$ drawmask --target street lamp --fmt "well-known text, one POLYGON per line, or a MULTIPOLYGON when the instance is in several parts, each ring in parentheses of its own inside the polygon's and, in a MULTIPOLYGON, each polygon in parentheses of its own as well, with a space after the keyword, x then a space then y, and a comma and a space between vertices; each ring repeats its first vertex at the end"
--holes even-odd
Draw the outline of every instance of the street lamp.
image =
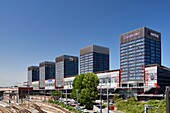
POLYGON ((30 88, 29 84, 27 88, 28 88, 27 100, 28 98, 28 109, 29 107, 29 86, 30 88))
POLYGON ((9 107, 11 102, 10 97, 10 86, 9 88, 9 107))
POLYGON ((76 89, 76 91, 77 103, 76 107, 77 109, 77 113, 78 113, 78 89, 76 89))
POLYGON ((100 86, 100 113, 102 113, 102 86, 100 86))
POLYGON ((66 106, 67 104, 67 87, 66 89, 66 106))
POLYGON ((107 86, 107 110, 108 108, 107 113, 109 113, 109 90, 108 85, 109 87, 108 83, 109 85, 109 77, 107 77, 107 84, 106 82, 107 86))
POLYGON ((109 93, 108 95, 109 90, 107 86, 107 101, 108 107, 107 105, 108 111, 107 113, 109 113, 109 93))
POLYGON ((62 89, 61 91, 61 104, 62 102, 62 89))

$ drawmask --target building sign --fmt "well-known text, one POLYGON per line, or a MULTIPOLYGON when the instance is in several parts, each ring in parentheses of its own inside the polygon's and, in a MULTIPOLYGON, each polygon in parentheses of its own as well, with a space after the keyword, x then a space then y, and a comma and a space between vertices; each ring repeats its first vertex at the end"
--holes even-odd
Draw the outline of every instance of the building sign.
POLYGON ((70 62, 71 61, 74 61, 74 58, 73 57, 69 57, 70 62))
POLYGON ((137 31, 136 32, 126 35, 123 37, 125 39, 123 40, 135 37, 140 35, 140 33, 141 32, 137 31))
POLYGON ((50 80, 46 80, 45 83, 45 89, 55 89, 55 79, 48 79, 50 80))
POLYGON ((151 31, 148 31, 148 35, 156 38, 159 38, 159 34, 151 31))
POLYGON ((123 34, 120 36, 121 43, 124 43, 132 41, 137 39, 141 37, 144 37, 144 28, 139 28, 141 29, 134 30, 130 32, 123 34))
POLYGON ((72 85, 75 78, 76 77, 67 77, 69 78, 64 78, 64 89, 72 89, 72 85))
POLYGON ((121 35, 120 37, 121 43, 121 44, 126 43, 131 41, 136 40, 139 38, 146 38, 153 39, 157 41, 158 41, 162 40, 160 39, 161 37, 161 33, 158 32, 145 27, 141 27, 143 28, 140 28, 136 30, 131 31, 121 35))

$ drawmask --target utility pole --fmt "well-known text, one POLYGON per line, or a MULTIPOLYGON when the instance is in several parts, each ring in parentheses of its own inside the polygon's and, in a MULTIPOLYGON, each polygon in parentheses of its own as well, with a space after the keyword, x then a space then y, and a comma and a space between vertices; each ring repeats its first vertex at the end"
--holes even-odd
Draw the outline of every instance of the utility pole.
POLYGON ((107 86, 107 113, 109 113, 109 85, 111 85, 109 81, 109 79, 112 79, 108 77, 107 78, 107 84, 106 82, 107 86))
POLYGON ((107 88, 107 109, 108 107, 107 113, 109 113, 109 96, 108 91, 109 93, 108 85, 107 88))
POLYGON ((144 113, 148 113, 148 105, 147 103, 144 107, 144 113))
POLYGON ((154 108, 158 109, 158 107, 151 106, 147 104, 145 104, 144 107, 144 113, 148 113, 148 110, 151 109, 156 109, 154 108))
POLYGON ((61 103, 62 101, 62 89, 61 91, 61 103))
POLYGON ((10 97, 10 86, 9 88, 9 107, 11 102, 10 97))
POLYGON ((76 110, 77 108, 77 113, 78 113, 78 88, 76 91, 77 101, 77 105, 76 110))
POLYGON ((28 109, 29 107, 29 85, 28 87, 28 109))
POLYGON ((66 106, 67 104, 67 87, 66 89, 66 106))
POLYGON ((100 86, 100 113, 102 113, 102 86, 100 86))
POLYGON ((166 86, 166 113, 170 113, 170 98, 169 100, 170 94, 170 86, 166 86))

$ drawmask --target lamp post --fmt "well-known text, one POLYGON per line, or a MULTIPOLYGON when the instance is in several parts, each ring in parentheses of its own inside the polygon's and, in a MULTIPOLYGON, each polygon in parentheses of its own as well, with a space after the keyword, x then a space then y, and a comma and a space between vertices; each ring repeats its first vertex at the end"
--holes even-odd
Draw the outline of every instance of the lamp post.
MULTIPOLYGON (((107 110, 108 108, 107 113, 109 113, 109 90, 108 86, 110 85, 107 85, 107 110)), ((109 76, 107 79, 107 83, 109 84, 109 76)))
POLYGON ((62 89, 61 91, 61 104, 62 102, 62 89))
POLYGON ((78 113, 78 88, 76 91, 77 103, 76 107, 77 113, 78 113))
POLYGON ((11 102, 10 97, 10 86, 9 88, 9 107, 11 102))
POLYGON ((100 86, 100 113, 102 113, 102 86, 100 86))
POLYGON ((166 113, 170 113, 170 101, 169 97, 170 93, 170 86, 166 86, 166 92, 165 90, 166 98, 166 113))
POLYGON ((107 105, 108 110, 107 113, 109 113, 109 93, 108 95, 109 90, 107 86, 107 101, 108 107, 107 105))
POLYGON ((28 87, 28 92, 27 96, 28 100, 28 109, 29 107, 29 84, 28 86, 27 89, 28 87))
POLYGON ((67 104, 67 87, 66 89, 66 106, 67 104))

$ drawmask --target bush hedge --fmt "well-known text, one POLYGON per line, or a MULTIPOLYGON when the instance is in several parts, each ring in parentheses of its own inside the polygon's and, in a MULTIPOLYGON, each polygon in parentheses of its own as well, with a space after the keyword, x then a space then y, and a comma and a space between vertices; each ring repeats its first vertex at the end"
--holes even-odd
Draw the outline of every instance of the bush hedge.
POLYGON ((166 101, 164 100, 150 100, 146 102, 142 102, 136 101, 138 100, 134 97, 127 99, 126 101, 121 98, 117 99, 116 101, 116 105, 117 109, 126 113, 144 113, 144 105, 147 104, 151 106, 153 106, 156 108, 150 109, 149 108, 148 113, 166 113, 166 101))
MULTIPOLYGON (((62 102, 60 102, 57 100, 50 100, 47 102, 54 104, 55 104, 62 107, 63 108, 64 108, 72 112, 76 113, 76 109, 74 107, 66 105, 62 102)), ((84 113, 82 111, 78 111, 78 113, 84 113)))

